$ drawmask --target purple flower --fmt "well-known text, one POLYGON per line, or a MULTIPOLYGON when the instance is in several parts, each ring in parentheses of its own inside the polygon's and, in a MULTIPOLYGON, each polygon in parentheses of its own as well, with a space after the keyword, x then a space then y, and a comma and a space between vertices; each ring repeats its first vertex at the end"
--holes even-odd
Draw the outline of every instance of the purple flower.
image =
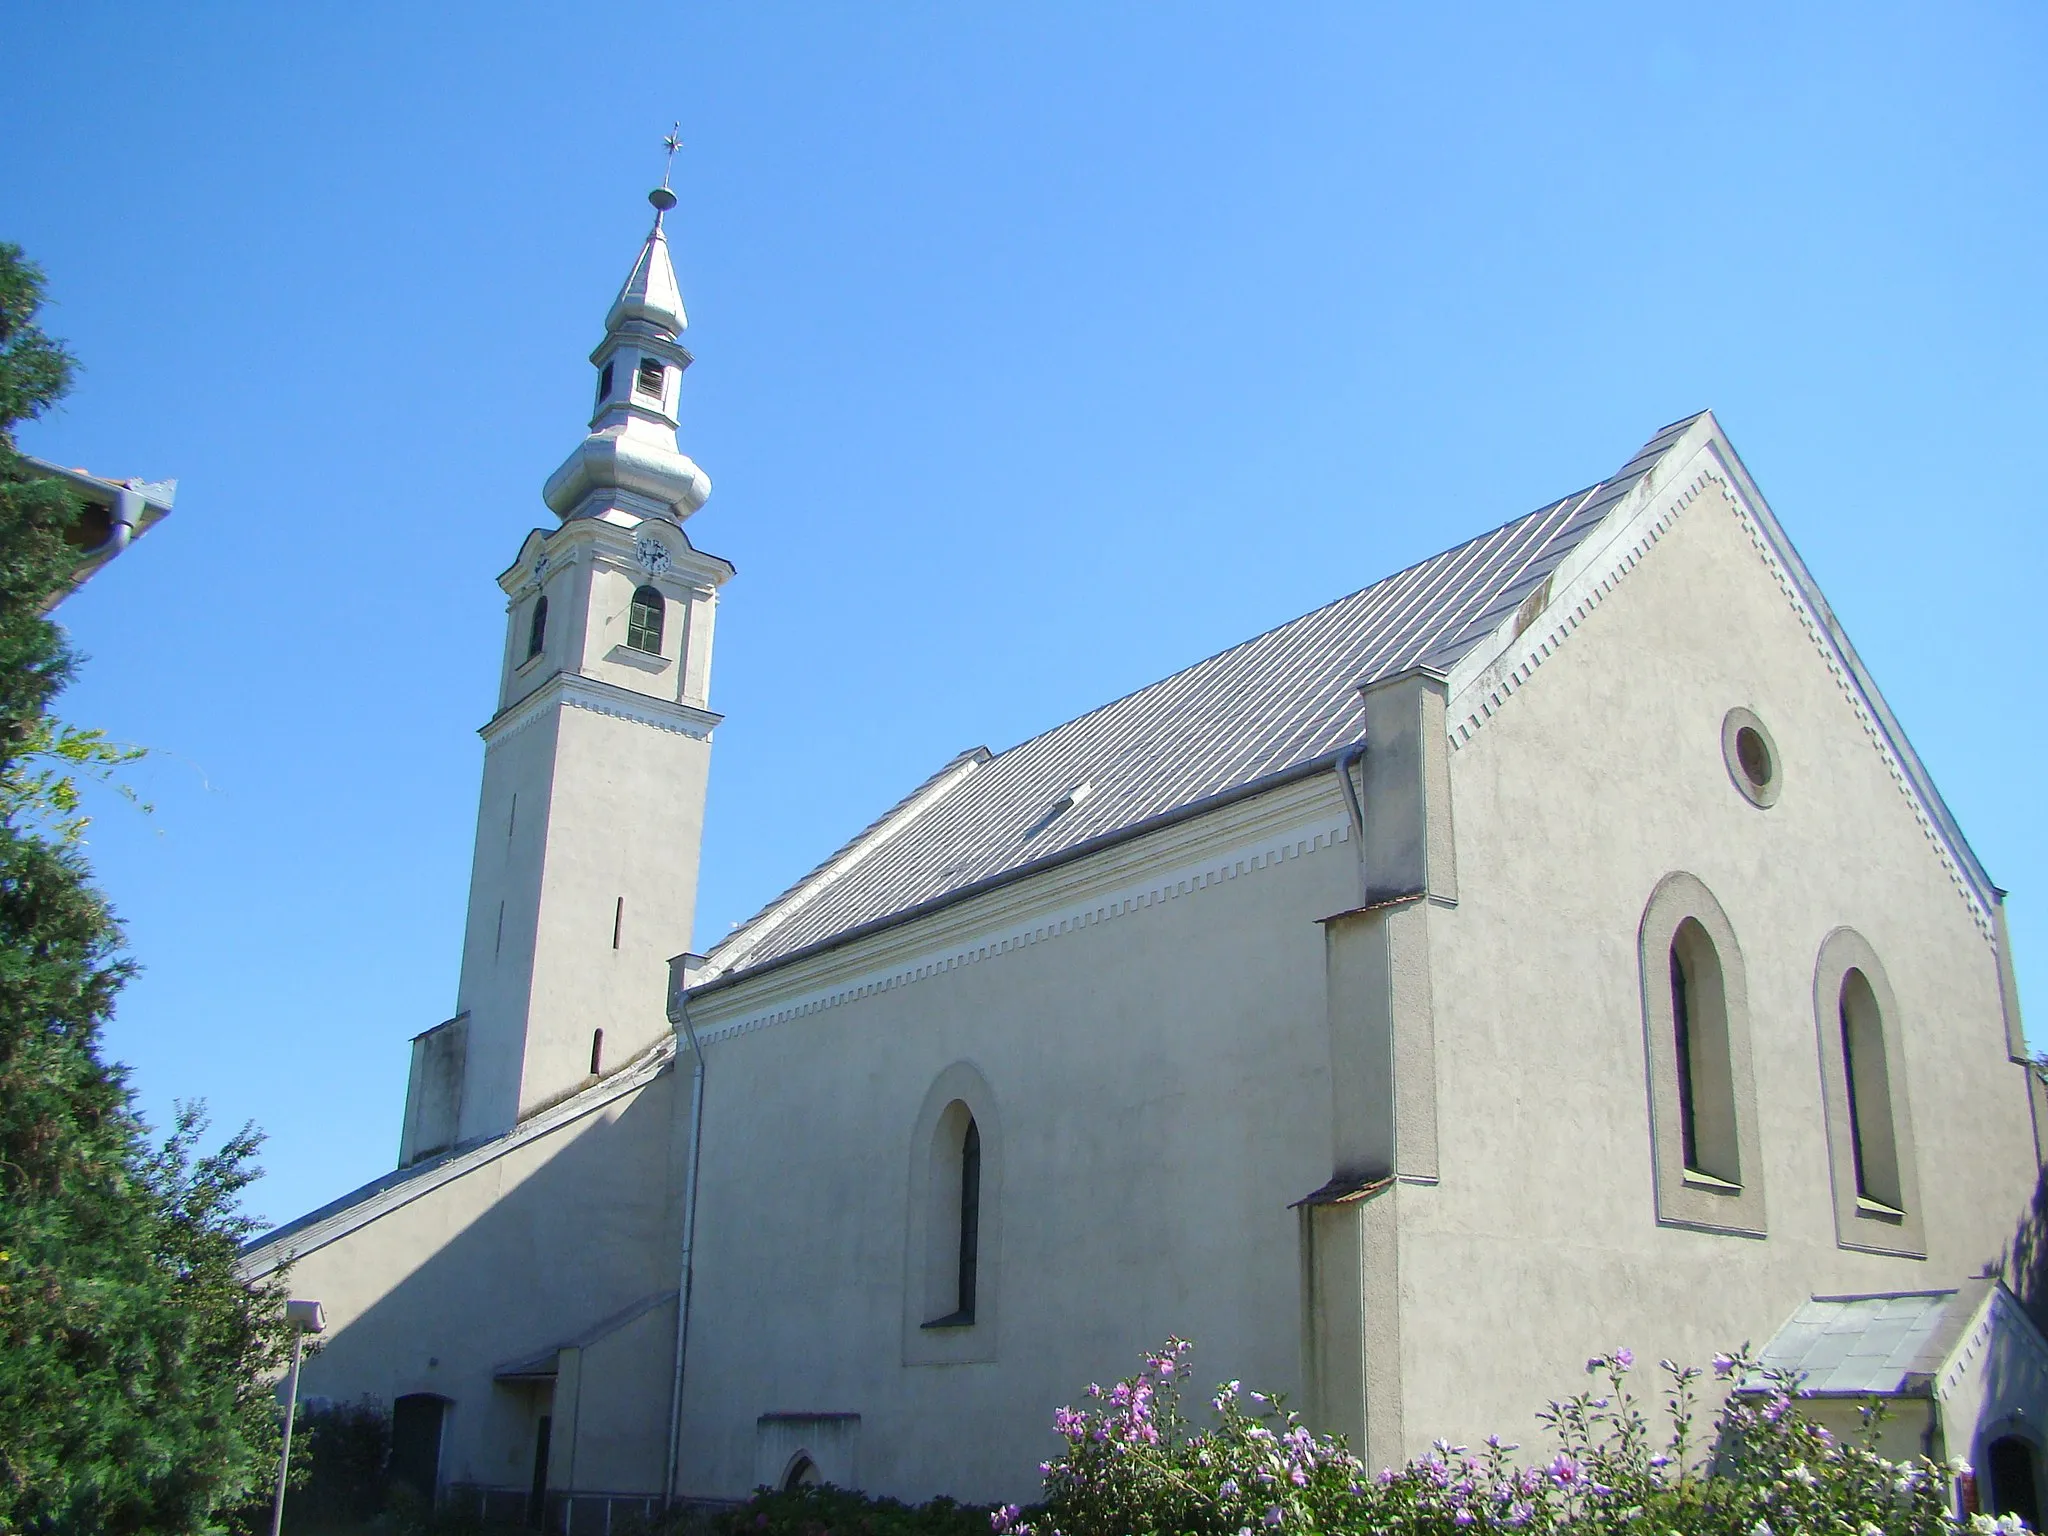
POLYGON ((1225 1497, 1237 1497, 1240 1492, 1239 1486, 1234 1478, 1225 1478, 1218 1485, 1218 1493, 1225 1497))
POLYGON ((1464 1527, 1474 1523, 1475 1517, 1469 1508, 1460 1507, 1453 1516, 1453 1521, 1457 1526, 1464 1527))
POLYGON ((1277 1504, 1268 1507, 1263 1516, 1264 1524, 1269 1528, 1277 1528, 1282 1524, 1284 1517, 1281 1508, 1277 1504))
POLYGON ((1733 1357, 1725 1353, 1720 1353, 1713 1357, 1712 1364, 1717 1376, 1724 1378, 1733 1373, 1737 1363, 1733 1357))
POLYGON ((1296 1487, 1306 1487, 1309 1481, 1307 1474, 1298 1466, 1289 1473, 1290 1480, 1296 1487))
POLYGON ((999 1535, 1006 1532, 1013 1526, 1021 1513, 1020 1507, 1013 1503, 1007 1504, 992 1512, 990 1518, 992 1530, 999 1535))
POLYGON ((1612 1359, 1615 1366, 1620 1370, 1625 1372, 1633 1368, 1634 1358, 1632 1351, 1625 1347, 1614 1352, 1612 1359))

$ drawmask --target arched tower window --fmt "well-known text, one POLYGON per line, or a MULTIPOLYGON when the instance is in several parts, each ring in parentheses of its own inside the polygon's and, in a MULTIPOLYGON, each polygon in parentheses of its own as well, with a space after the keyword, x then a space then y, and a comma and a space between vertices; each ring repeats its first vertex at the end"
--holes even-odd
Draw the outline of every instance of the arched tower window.
POLYGON ((530 620, 527 641, 526 659, 530 660, 542 652, 545 642, 548 608, 548 601, 544 594, 536 598, 530 620))
POLYGON ((626 643, 630 648, 651 654, 660 655, 662 648, 665 608, 665 601, 661 593, 651 586, 642 585, 634 593, 629 610, 626 643))
POLYGON ((1687 917, 1674 934, 1669 949, 1677 1097, 1684 1170, 1689 1174, 1737 1186, 1741 1184, 1741 1162, 1736 1133, 1725 989, 1718 955, 1712 940, 1698 919, 1687 917))
POLYGON ((1676 871, 1659 882, 1645 910, 1639 932, 1650 1135, 1657 1218, 1665 1224, 1750 1235, 1765 1234, 1764 1180, 1750 1050, 1744 963, 1733 926, 1716 898, 1695 875, 1676 871))

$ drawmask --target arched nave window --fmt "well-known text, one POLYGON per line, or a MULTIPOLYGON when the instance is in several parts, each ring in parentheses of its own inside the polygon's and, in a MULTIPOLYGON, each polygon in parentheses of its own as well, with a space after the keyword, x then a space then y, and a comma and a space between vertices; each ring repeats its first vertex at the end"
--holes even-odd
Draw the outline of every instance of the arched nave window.
POLYGON ((1731 923, 1709 889, 1692 874, 1677 871, 1660 882, 1645 909, 1639 934, 1652 1155, 1657 1217, 1667 1224, 1756 1235, 1765 1231, 1765 1205, 1751 1064, 1743 960, 1731 923))
POLYGON ((1668 949, 1673 1021, 1673 1044, 1683 1169, 1690 1177, 1740 1187, 1742 1168, 1736 1128, 1724 979, 1716 946, 1697 918, 1686 917, 1674 935, 1668 949))
POLYGON ((995 1359, 1001 1184, 1001 1146, 993 1097, 977 1069, 963 1061, 950 1067, 931 1085, 913 1131, 909 1213, 906 1229, 905 1359, 912 1365, 995 1359))
POLYGON ((1861 934, 1843 927, 1830 934, 1821 946, 1815 972, 1815 1011, 1838 1240, 1842 1246, 1878 1252, 1925 1256, 1899 1006, 1875 950, 1861 934))
POLYGON ((981 1134, 971 1111, 965 1103, 956 1099, 942 1111, 933 1141, 928 1193, 931 1209, 927 1229, 928 1263, 924 1329, 970 1327, 976 1320, 981 1194, 981 1134))
POLYGON ((651 654, 661 654, 665 611, 665 601, 661 593, 651 586, 642 585, 634 592, 629 610, 626 643, 630 648, 651 654))

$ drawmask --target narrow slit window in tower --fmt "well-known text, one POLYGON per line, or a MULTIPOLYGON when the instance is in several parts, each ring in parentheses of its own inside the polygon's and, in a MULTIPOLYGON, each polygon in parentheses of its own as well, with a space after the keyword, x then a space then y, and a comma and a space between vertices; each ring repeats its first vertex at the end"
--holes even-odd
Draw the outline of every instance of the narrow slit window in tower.
POLYGON ((590 1075, 597 1076, 601 1073, 603 1040, 604 1033, 602 1028, 593 1029, 590 1056, 590 1075))
POLYGON ((623 914, 623 895, 616 899, 611 947, 616 951, 620 948, 623 914))
POLYGON ((529 661, 541 653, 545 644, 548 609, 548 599, 543 595, 536 598, 530 619, 526 657, 529 661))

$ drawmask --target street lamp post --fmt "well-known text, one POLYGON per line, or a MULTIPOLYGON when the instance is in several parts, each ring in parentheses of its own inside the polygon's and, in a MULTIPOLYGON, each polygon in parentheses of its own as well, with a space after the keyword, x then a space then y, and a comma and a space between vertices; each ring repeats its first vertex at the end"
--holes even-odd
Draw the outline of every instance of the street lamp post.
POLYGON ((323 1332, 325 1325, 324 1311, 319 1301, 289 1300, 286 1305, 286 1318, 293 1331, 293 1348, 288 1378, 287 1399, 279 1467, 275 1488, 269 1536, 280 1536, 294 1422, 303 1342, 306 1334, 323 1332))

